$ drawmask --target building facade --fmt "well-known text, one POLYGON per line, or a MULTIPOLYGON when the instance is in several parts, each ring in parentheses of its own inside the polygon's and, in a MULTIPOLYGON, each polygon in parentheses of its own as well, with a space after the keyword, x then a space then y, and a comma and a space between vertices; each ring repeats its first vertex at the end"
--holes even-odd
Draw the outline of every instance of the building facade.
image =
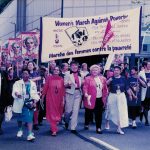
POLYGON ((145 57, 150 57, 150 36, 149 32, 150 22, 150 11, 149 7, 150 5, 150 1, 148 0, 13 0, 4 10, 0 15, 0 22, 1 26, 0 31, 0 39, 3 41, 7 40, 8 38, 16 36, 18 34, 23 31, 32 31, 35 29, 40 29, 40 17, 46 16, 55 17, 78 17, 91 16, 105 14, 112 12, 118 12, 124 10, 126 10, 140 6, 142 6, 142 37, 143 41, 142 43, 142 47, 140 51, 140 54, 135 55, 138 57, 142 59, 145 57))

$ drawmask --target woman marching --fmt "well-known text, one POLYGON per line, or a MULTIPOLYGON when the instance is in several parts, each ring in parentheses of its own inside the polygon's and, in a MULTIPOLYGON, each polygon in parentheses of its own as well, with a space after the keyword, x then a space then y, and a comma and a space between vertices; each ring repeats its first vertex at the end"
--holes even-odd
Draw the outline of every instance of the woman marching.
POLYGON ((85 115, 85 129, 89 129, 90 117, 94 111, 95 116, 96 128, 96 133, 101 134, 102 132, 101 128, 102 120, 103 107, 105 106, 106 102, 106 100, 108 92, 106 81, 106 78, 101 75, 100 77, 99 73, 100 75, 100 68, 98 65, 94 65, 90 67, 90 73, 91 75, 85 78, 85 81, 83 87, 84 97, 85 115))
POLYGON ((130 90, 127 82, 125 78, 120 75, 121 73, 121 68, 119 66, 115 66, 114 69, 114 76, 107 81, 107 83, 109 86, 109 93, 110 91, 108 98, 107 105, 106 118, 107 122, 106 123, 106 127, 109 128, 109 120, 111 120, 116 126, 117 124, 117 133, 123 135, 124 133, 121 128, 127 127, 128 125, 128 115, 127 106, 127 102, 125 94, 126 90, 128 93, 131 100, 132 98, 131 92, 130 90))
POLYGON ((55 137, 58 131, 57 124, 61 119, 63 113, 64 101, 64 97, 65 91, 63 78, 59 76, 60 71, 59 67, 56 66, 53 71, 53 75, 47 77, 46 83, 45 83, 42 94, 42 98, 44 101, 44 97, 46 94, 46 117, 49 123, 50 123, 52 133, 51 135, 55 137))
POLYGON ((14 113, 16 113, 18 123, 18 127, 19 129, 17 135, 17 137, 22 137, 23 135, 22 124, 23 122, 27 123, 28 131, 27 141, 31 141, 35 139, 33 132, 32 134, 33 120, 33 116, 36 105, 40 98, 38 94, 36 85, 33 81, 29 80, 29 70, 27 69, 23 69, 22 72, 22 79, 15 82, 13 88, 12 95, 14 99, 13 108, 14 113))
POLYGON ((132 101, 128 96, 127 94, 128 106, 128 110, 129 118, 132 119, 132 128, 136 129, 135 128, 137 127, 136 122, 136 117, 139 116, 140 112, 141 104, 141 87, 145 87, 146 89, 146 84, 144 80, 140 77, 138 75, 138 71, 137 67, 133 67, 131 70, 131 77, 128 78, 129 85, 132 93, 132 98, 133 96, 132 101))

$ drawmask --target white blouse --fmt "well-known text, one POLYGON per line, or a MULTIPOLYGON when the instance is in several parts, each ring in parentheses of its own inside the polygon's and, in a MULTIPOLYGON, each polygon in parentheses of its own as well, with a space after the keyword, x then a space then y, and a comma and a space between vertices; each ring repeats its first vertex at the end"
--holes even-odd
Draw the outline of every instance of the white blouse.
POLYGON ((94 79, 96 83, 97 94, 96 98, 101 98, 102 96, 102 86, 103 86, 101 81, 99 77, 99 76, 95 77, 94 79))

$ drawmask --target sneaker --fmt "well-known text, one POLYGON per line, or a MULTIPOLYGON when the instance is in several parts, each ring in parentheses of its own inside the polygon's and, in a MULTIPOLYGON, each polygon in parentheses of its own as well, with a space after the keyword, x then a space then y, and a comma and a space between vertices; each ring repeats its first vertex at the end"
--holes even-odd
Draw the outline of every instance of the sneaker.
POLYGON ((32 141, 36 138, 32 135, 34 134, 31 134, 27 136, 27 141, 32 141))
POLYGON ((133 129, 137 128, 136 122, 134 120, 132 123, 132 127, 133 129))
POLYGON ((21 129, 19 132, 18 130, 17 137, 19 137, 19 138, 23 136, 23 131, 21 129))

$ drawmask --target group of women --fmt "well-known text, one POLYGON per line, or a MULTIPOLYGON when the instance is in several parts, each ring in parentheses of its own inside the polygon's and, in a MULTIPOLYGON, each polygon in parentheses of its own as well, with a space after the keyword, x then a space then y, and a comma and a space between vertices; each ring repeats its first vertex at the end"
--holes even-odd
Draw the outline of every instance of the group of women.
MULTIPOLYGON (((120 66, 115 66, 110 74, 106 78, 102 74, 102 68, 99 64, 91 66, 88 73, 87 65, 88 64, 84 63, 81 70, 79 70, 79 64, 74 61, 70 63, 70 70, 68 70, 68 63, 63 63, 59 68, 53 61, 50 72, 53 74, 47 75, 46 68, 41 76, 40 76, 34 72, 34 63, 28 61, 27 68, 23 69, 22 74, 22 79, 15 82, 13 88, 12 95, 14 99, 13 108, 16 115, 18 119, 18 124, 19 130, 16 136, 20 137, 23 135, 22 126, 22 122, 26 122, 28 127, 29 134, 28 135, 27 140, 33 140, 35 139, 34 135, 32 131, 32 121, 34 124, 34 128, 37 129, 38 127, 38 114, 40 115, 38 107, 38 101, 42 101, 40 103, 46 101, 46 118, 50 125, 51 135, 56 137, 58 130, 58 124, 62 119, 62 115, 65 123, 66 130, 69 126, 72 133, 77 133, 76 129, 78 121, 78 116, 80 105, 83 99, 83 103, 85 110, 85 117, 84 128, 89 131, 89 125, 95 115, 96 133, 98 134, 102 134, 102 125, 103 113, 105 109, 105 113, 106 123, 105 128, 108 129, 110 128, 109 121, 112 121, 117 127, 116 132, 122 135, 124 134, 123 128, 129 126, 129 117, 132 121, 132 127, 136 129, 136 117, 140 115, 140 111, 142 111, 141 114, 145 116, 145 125, 149 125, 148 118, 148 113, 150 106, 150 83, 150 62, 147 62, 143 71, 145 73, 140 73, 138 76, 138 71, 136 67, 131 68, 131 75, 127 77, 120 75, 123 71, 120 66), (30 108, 26 102, 32 99, 32 108, 30 108), (142 90, 144 90, 146 89, 144 97, 142 104, 141 103, 141 96, 143 96, 142 90), (40 93, 36 92, 40 90, 40 93)), ((142 121, 142 115, 141 118, 142 121)))

